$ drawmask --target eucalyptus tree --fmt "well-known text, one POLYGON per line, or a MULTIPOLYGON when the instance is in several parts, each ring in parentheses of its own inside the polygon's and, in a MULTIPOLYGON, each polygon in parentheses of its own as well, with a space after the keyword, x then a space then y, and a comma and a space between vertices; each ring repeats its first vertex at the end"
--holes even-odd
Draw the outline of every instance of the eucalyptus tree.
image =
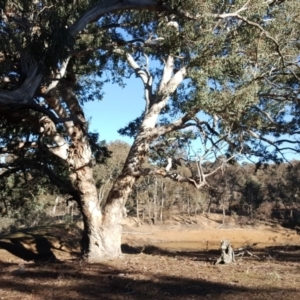
POLYGON ((146 16, 136 14, 136 19, 143 18, 143 27, 115 30, 114 53, 127 60, 130 71, 142 80, 145 96, 145 109, 142 115, 119 132, 134 136, 135 140, 122 173, 108 197, 108 201, 124 205, 128 194, 137 177, 147 174, 159 174, 179 182, 188 182, 200 189, 208 184, 209 174, 203 172, 202 161, 212 146, 216 155, 221 155, 219 141, 224 145, 223 152, 226 156, 221 167, 236 154, 244 154, 250 157, 257 156, 262 160, 277 159, 286 159, 284 150, 299 151, 299 116, 296 109, 299 101, 298 85, 299 63, 298 47, 299 39, 299 9, 297 1, 290 1, 286 3, 282 1, 243 1, 225 2, 208 1, 204 2, 189 2, 189 12, 185 11, 187 2, 174 8, 175 12, 170 15, 161 14, 159 18, 154 20, 148 12, 146 16), (187 176, 170 171, 172 156, 165 146, 177 137, 180 144, 180 135, 173 132, 183 130, 186 135, 189 128, 193 130, 189 136, 196 136, 202 140, 204 147, 204 155, 198 155, 197 171, 187 176), (143 168, 143 161, 152 147, 163 150, 169 163, 165 169, 143 168), (151 61, 159 61, 160 66, 151 68, 151 61), (207 115, 200 118, 199 112, 203 112, 207 115), (122 193, 124 186, 128 188, 126 193, 122 193), (162 135, 165 139, 160 143, 162 135))
POLYGON ((278 29, 270 27, 268 20, 285 17, 285 25, 289 28, 288 15, 297 10, 297 1, 290 1, 287 5, 282 1, 208 1, 176 0, 78 1, 59 4, 54 1, 15 1, 6 1, 1 9, 0 84, 0 110, 3 127, 6 122, 11 128, 1 140, 2 152, 10 151, 16 155, 14 163, 21 158, 34 157, 35 150, 45 161, 39 165, 54 178, 55 169, 48 163, 48 159, 62 161, 69 192, 77 203, 83 215, 84 229, 82 244, 83 253, 89 262, 120 256, 121 222, 124 215, 124 206, 137 178, 147 175, 160 175, 178 182, 187 182, 200 189, 208 185, 207 179, 214 171, 204 174, 202 163, 209 153, 218 156, 225 153, 224 164, 239 153, 252 150, 247 144, 254 139, 263 140, 256 130, 270 130, 270 124, 278 123, 268 112, 271 108, 262 109, 259 102, 260 83, 273 72, 269 62, 277 59, 276 70, 280 71, 283 67, 294 76, 296 65, 290 66, 290 58, 295 57, 294 52, 284 53, 284 43, 280 44, 274 36, 278 29), (142 115, 123 129, 123 133, 132 135, 135 139, 123 168, 103 203, 99 206, 97 191, 93 177, 93 162, 103 149, 97 147, 94 136, 88 132, 88 123, 82 108, 83 101, 93 99, 93 93, 101 94, 99 88, 103 83, 96 80, 103 69, 111 72, 114 83, 122 83, 122 78, 133 73, 142 80, 145 96, 145 109, 142 115), (203 153, 194 153, 197 160, 196 169, 186 176, 171 170, 176 160, 172 155, 172 140, 181 145, 191 137, 199 137, 204 145, 203 153), (151 147, 165 157, 166 164, 164 168, 144 166, 151 147), (150 60, 159 62, 157 68, 150 68, 150 60), (206 114, 202 120, 199 116, 199 111, 206 114))
MULTIPOLYGON (((289 126, 282 127, 283 118, 280 112, 288 103, 273 104, 265 101, 263 94, 265 84, 275 72, 284 72, 293 78, 297 75, 294 70, 297 66, 297 52, 293 40, 299 27, 297 23, 297 2, 290 2, 286 5, 281 1, 262 2, 258 1, 207 1, 203 2, 189 1, 179 2, 173 1, 171 5, 172 14, 148 12, 144 14, 139 12, 122 13, 111 26, 111 43, 107 43, 106 50, 116 60, 121 59, 118 70, 125 76, 135 75, 143 82, 145 109, 141 115, 120 132, 134 137, 134 141, 121 174, 116 180, 106 200, 106 204, 113 206, 116 216, 113 220, 117 224, 122 218, 122 210, 137 178, 147 175, 160 175, 178 182, 187 182, 200 189, 208 185, 208 178, 236 155, 245 154, 274 158, 277 153, 267 152, 266 144, 273 146, 275 150, 281 152, 279 146, 283 139, 273 140, 266 136, 273 134, 278 135, 287 132, 291 135, 297 135, 296 125, 288 132, 289 126), (192 136, 200 139, 204 148, 202 154, 195 153, 196 161, 196 173, 191 167, 191 173, 187 175, 180 174, 171 170, 175 160, 169 147, 173 140, 180 144, 182 140, 188 143, 192 136), (165 156, 166 165, 164 169, 157 166, 143 167, 151 149, 157 149, 161 156, 165 156), (211 153, 216 156, 225 154, 222 163, 209 173, 204 172, 202 162, 211 153), (295 32, 278 41, 276 36, 281 29, 281 21, 286 29, 295 26, 295 32), (200 118, 199 112, 206 113, 205 117, 200 118), (271 19, 279 23, 274 27, 271 19), (135 22, 136 26, 126 26, 135 22), (151 62, 157 65, 151 68, 151 62)), ((121 228, 114 224, 116 235, 120 236, 121 228)), ((104 18, 99 26, 109 26, 104 18)), ((297 144, 297 140, 293 137, 289 142, 297 144)))
POLYGON ((94 261, 119 255, 120 251, 111 246, 111 240, 116 240, 120 249, 120 236, 114 236, 110 216, 114 208, 108 204, 103 212, 98 204, 97 190, 93 178, 93 162, 102 156, 104 149, 97 144, 95 134, 89 133, 87 120, 82 109, 83 102, 92 98, 101 96, 100 85, 92 78, 101 74, 103 61, 108 59, 97 50, 104 45, 110 32, 107 28, 98 28, 96 21, 100 18, 114 17, 109 13, 131 9, 146 9, 161 10, 163 6, 155 1, 68 1, 60 4, 55 1, 21 1, 1 1, 0 44, 0 63, 1 77, 0 81, 1 151, 4 156, 10 155, 12 159, 6 162, 1 161, 3 170, 1 177, 5 178, 14 172, 36 174, 31 170, 36 170, 41 179, 41 173, 46 174, 51 181, 57 185, 77 203, 83 215, 84 223, 84 231, 82 241, 82 251, 88 261, 94 261), (98 32, 97 38, 91 39, 91 34, 98 32))

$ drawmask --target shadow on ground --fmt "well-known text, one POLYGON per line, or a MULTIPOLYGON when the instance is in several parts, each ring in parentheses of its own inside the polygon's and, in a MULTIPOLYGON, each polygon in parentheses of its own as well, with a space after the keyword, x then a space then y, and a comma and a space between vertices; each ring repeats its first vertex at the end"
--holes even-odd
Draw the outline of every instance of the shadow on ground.
POLYGON ((127 244, 122 244, 122 250, 125 255, 123 259, 104 264, 87 264, 77 259, 71 260, 63 259, 59 263, 55 256, 56 250, 50 237, 39 234, 33 234, 27 231, 25 235, 13 235, 0 238, 0 247, 21 258, 32 263, 21 262, 17 263, 1 262, 0 256, 0 294, 3 299, 106 299, 110 300, 121 299, 221 299, 235 300, 240 299, 259 299, 263 300, 286 299, 299 299, 298 287, 300 282, 299 269, 298 263, 293 263, 300 261, 300 246, 270 247, 263 249, 247 249, 257 257, 249 257, 249 262, 243 259, 243 263, 238 263, 232 266, 213 266, 214 261, 220 256, 220 252, 216 250, 209 251, 173 252, 154 246, 135 247, 127 244), (285 265, 293 265, 287 270, 285 265))
POLYGON ((297 299, 297 294, 295 290, 286 289, 268 288, 263 289, 240 287, 233 284, 224 284, 202 279, 195 279, 185 278, 181 276, 169 276, 148 274, 146 270, 143 275, 135 271, 126 271, 104 264, 83 265, 77 261, 75 262, 66 262, 62 264, 40 264, 29 264, 13 271, 14 264, 0 263, 1 277, 0 285, 1 297, 11 297, 21 295, 25 299, 30 296, 30 299, 134 299, 242 299, 280 299, 284 296, 287 299, 297 299))
MULTIPOLYGON (((239 255, 235 258, 238 260, 241 258, 245 259, 245 258, 259 261, 264 260, 270 260, 286 262, 300 262, 300 246, 296 245, 290 245, 286 246, 279 246, 267 247, 262 249, 258 249, 249 247, 245 250, 238 252, 243 255, 239 255)), ((134 247, 127 244, 122 244, 122 252, 128 254, 137 254, 142 253, 152 255, 164 256, 175 257, 190 257, 191 259, 206 262, 210 261, 211 262, 215 261, 219 258, 221 254, 219 250, 197 251, 170 251, 160 248, 156 246, 149 245, 142 247, 134 247)))
POLYGON ((23 245, 26 245, 27 239, 21 238, 13 238, 8 241, 0 241, 0 248, 1 248, 9 252, 15 256, 20 258, 26 261, 57 261, 57 259, 52 251, 52 246, 48 239, 42 236, 35 235, 30 242, 30 245, 35 247, 35 251, 32 249, 28 249, 23 245))
POLYGON ((78 255, 78 238, 75 238, 64 225, 55 225, 53 226, 44 226, 32 228, 22 229, 17 232, 0 236, 0 249, 4 249, 13 255, 26 261, 57 261, 56 253, 63 257, 63 254, 70 256, 78 255))
MULTIPOLYGON (((63 240, 60 236, 65 236, 62 231, 63 226, 58 228, 59 235, 55 232, 55 228, 51 227, 51 231, 46 227, 41 227, 40 230, 34 229, 35 230, 27 229, 19 232, 15 234, 0 236, 0 249, 4 249, 15 256, 27 261, 58 261, 57 254, 63 257, 64 253, 72 257, 79 256, 78 241, 69 236, 69 240, 63 240)), ((121 248, 123 253, 128 254, 137 254, 142 253, 152 255, 175 257, 184 257, 205 262, 216 260, 220 255, 220 250, 182 251, 170 251, 152 245, 142 246, 132 246, 128 244, 123 244, 121 248)), ((244 255, 237 257, 248 258, 254 260, 263 260, 268 259, 285 262, 300 262, 300 246, 296 245, 288 245, 286 246, 276 246, 261 248, 253 248, 249 247, 244 251, 244 255)))

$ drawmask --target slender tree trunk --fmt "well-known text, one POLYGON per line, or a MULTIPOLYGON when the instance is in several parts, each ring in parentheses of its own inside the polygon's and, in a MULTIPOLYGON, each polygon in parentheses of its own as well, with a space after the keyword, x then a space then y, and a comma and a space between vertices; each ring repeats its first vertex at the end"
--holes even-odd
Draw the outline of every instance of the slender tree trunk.
POLYGON ((56 208, 58 204, 59 198, 59 196, 57 196, 55 200, 55 203, 52 210, 52 216, 56 217, 55 216, 56 214, 56 208))
POLYGON ((209 197, 207 211, 207 213, 210 213, 211 206, 212 202, 212 198, 210 197, 209 197))
POLYGON ((190 216, 190 198, 188 194, 187 196, 187 211, 189 218, 190 216))
POLYGON ((148 216, 149 224, 151 225, 153 224, 152 220, 151 205, 149 194, 147 198, 148 206, 148 216))
POLYGON ((222 214, 223 212, 222 221, 222 225, 225 225, 225 219, 226 215, 225 206, 225 201, 223 198, 222 209, 222 214))
POLYGON ((137 192, 136 203, 136 215, 138 224, 138 226, 140 222, 139 215, 139 203, 138 194, 137 192))
POLYGON ((153 197, 153 223, 156 224, 157 218, 157 203, 158 193, 157 178, 155 178, 155 189, 153 197))
POLYGON ((163 181, 162 183, 161 194, 161 198, 160 213, 160 221, 162 224, 163 220, 163 216, 164 202, 164 189, 165 187, 163 181))
POLYGON ((163 220, 163 216, 164 202, 164 197, 162 197, 161 200, 160 215, 160 221, 162 224, 163 220))

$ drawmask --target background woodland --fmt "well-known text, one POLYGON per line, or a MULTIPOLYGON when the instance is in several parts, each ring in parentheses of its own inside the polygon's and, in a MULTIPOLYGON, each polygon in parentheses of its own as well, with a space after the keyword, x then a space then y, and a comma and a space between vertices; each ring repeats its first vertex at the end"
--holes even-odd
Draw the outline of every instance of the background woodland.
MULTIPOLYGON (((242 223, 255 224, 256 220, 278 221, 285 227, 294 228, 300 226, 300 196, 299 192, 300 180, 300 162, 295 160, 288 163, 257 164, 246 162, 239 163, 235 162, 227 164, 209 179, 209 188, 199 191, 189 184, 179 184, 164 178, 153 176, 148 176, 139 180, 135 185, 126 207, 128 217, 133 217, 137 225, 145 224, 158 225, 169 222, 179 221, 184 224, 197 224, 196 216, 200 214, 213 213, 223 214, 223 224, 226 225, 226 216, 234 217, 243 219, 242 223)), ((82 219, 75 202, 68 202, 68 198, 50 185, 53 190, 45 189, 45 178, 39 182, 32 176, 25 182, 22 177, 13 173, 7 180, 1 182, 1 193, 0 204, 1 218, 0 229, 4 232, 22 227, 51 224, 55 222, 75 222, 82 219)), ((99 203, 106 197, 115 179, 121 171, 130 147, 131 146, 121 141, 116 141, 107 145, 112 157, 106 159, 104 163, 95 165, 94 174, 98 191, 99 203)), ((205 163, 205 171, 214 170, 218 161, 205 163)), ((180 172, 189 172, 189 168, 183 165, 177 167, 180 172)))

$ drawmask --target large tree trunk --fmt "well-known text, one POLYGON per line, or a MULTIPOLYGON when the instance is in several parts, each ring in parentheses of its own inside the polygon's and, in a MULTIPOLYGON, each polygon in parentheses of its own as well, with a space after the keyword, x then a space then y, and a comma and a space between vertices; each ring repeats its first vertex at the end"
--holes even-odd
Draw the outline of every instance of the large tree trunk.
MULTIPOLYGON (((83 213, 84 224, 84 228, 81 245, 82 245, 82 253, 85 260, 89 262, 97 262, 109 259, 118 258, 121 254, 121 245, 122 227, 120 223, 113 223, 105 220, 101 215, 101 211, 95 208, 87 212, 83 213)), ((88 209, 92 207, 91 202, 89 202, 88 209)))
POLYGON ((77 186, 81 194, 80 202, 79 204, 83 217, 84 229, 81 243, 82 253, 86 261, 91 262, 96 262, 119 257, 121 254, 121 242, 122 228, 121 224, 124 213, 123 206, 111 205, 107 204, 104 211, 101 211, 101 207, 97 195, 97 191, 94 183, 92 170, 89 166, 76 171, 77 179, 77 186))
POLYGON ((134 160, 137 155, 135 142, 128 157, 122 172, 115 182, 107 198, 102 210, 97 195, 97 191, 93 179, 92 168, 86 166, 76 170, 76 185, 81 195, 79 204, 83 217, 84 227, 82 240, 81 244, 82 248, 82 253, 86 261, 91 262, 96 262, 119 257, 121 253, 122 222, 125 214, 125 205, 129 195, 136 180, 136 176, 130 175, 133 165, 132 160, 142 162, 142 156, 134 160))

